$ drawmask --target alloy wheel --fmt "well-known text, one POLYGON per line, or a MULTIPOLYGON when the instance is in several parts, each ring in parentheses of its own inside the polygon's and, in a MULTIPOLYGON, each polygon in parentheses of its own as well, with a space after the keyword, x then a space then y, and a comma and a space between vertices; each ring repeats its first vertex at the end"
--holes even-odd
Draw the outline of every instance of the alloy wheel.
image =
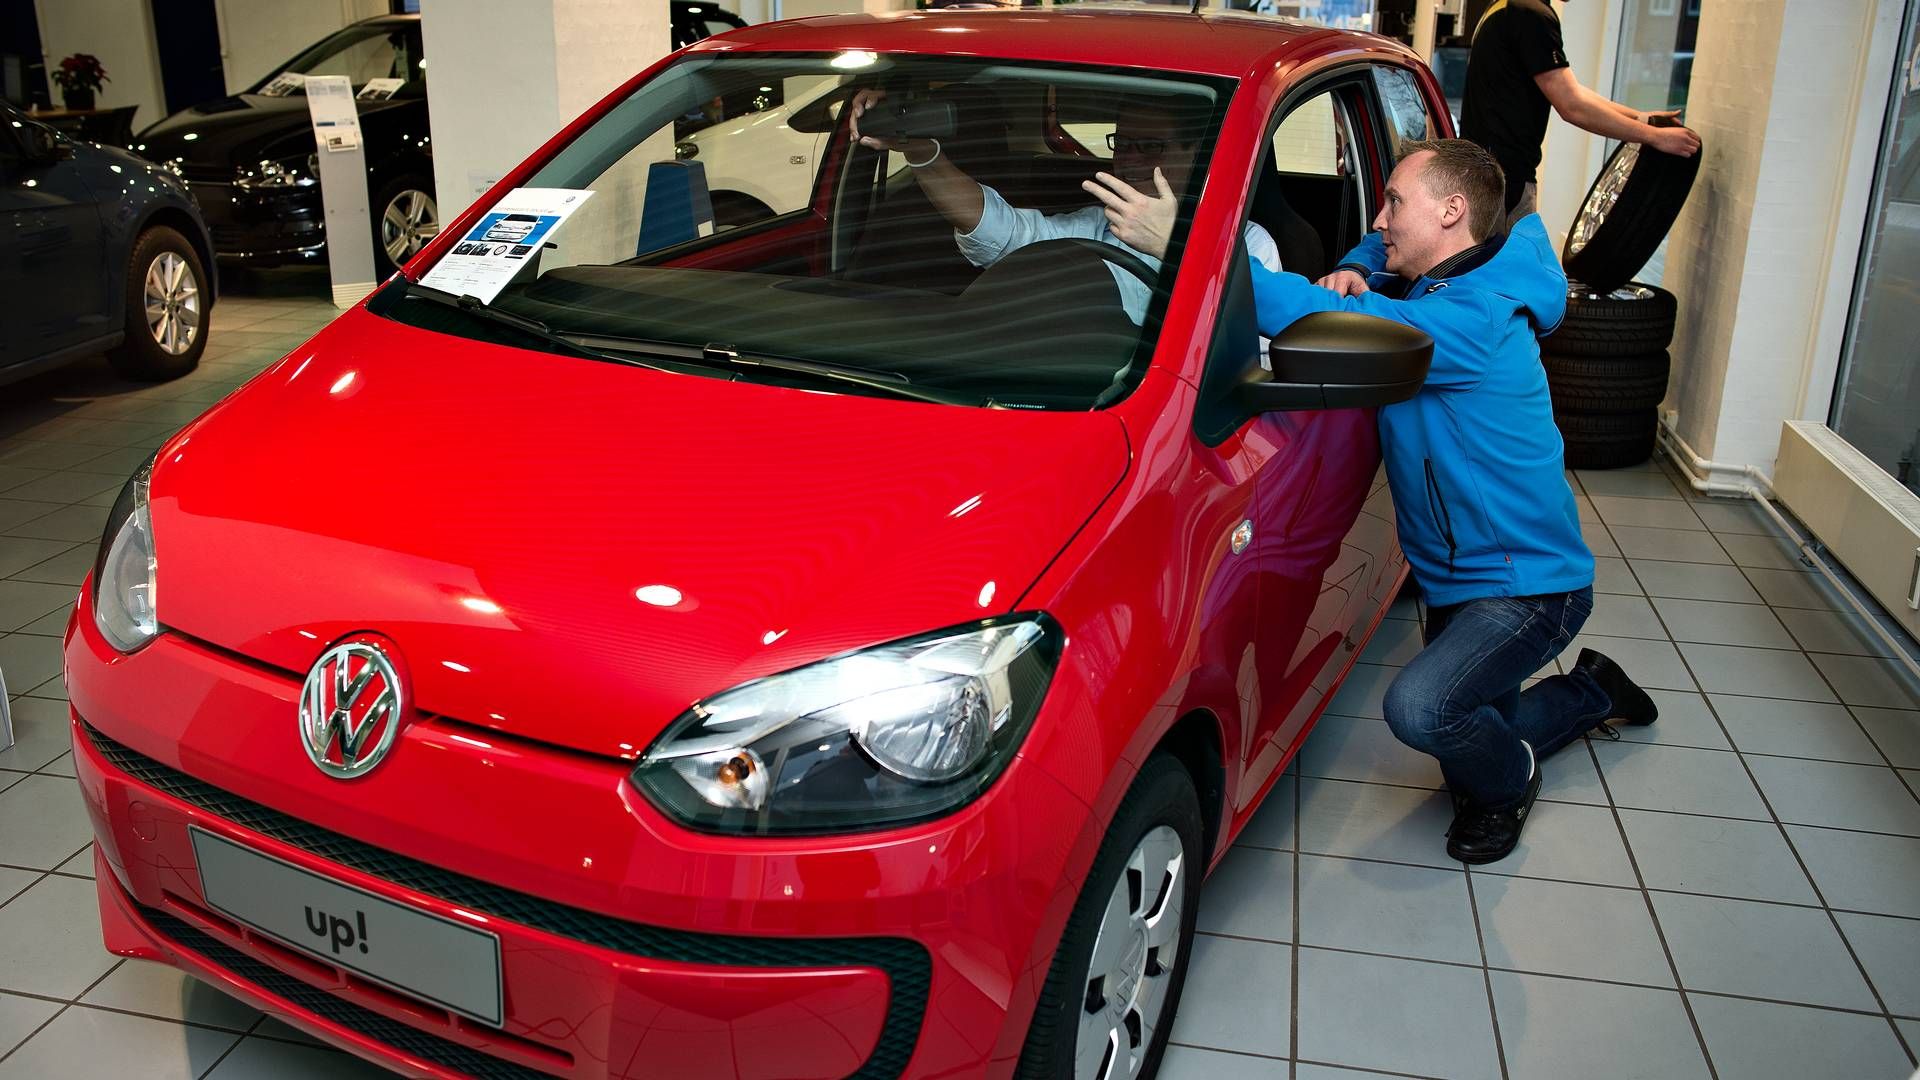
POLYGON ((150 264, 143 282, 144 304, 147 326, 156 344, 169 355, 182 355, 191 348, 200 330, 201 312, 198 282, 187 260, 174 251, 162 251, 150 264))
POLYGON ((435 201, 431 195, 416 189, 404 189, 395 194, 384 209, 381 220, 381 242, 390 260, 397 266, 405 262, 437 234, 440 228, 435 201))
POLYGON ((1639 157, 1639 146, 1635 144, 1624 144, 1608 163, 1605 173, 1595 185, 1577 219, 1568 242, 1568 255, 1577 254, 1592 240, 1619 199, 1639 157))
POLYGON ((1158 1025, 1162 1023, 1180 941, 1186 884, 1183 846, 1179 833, 1162 824, 1142 837, 1126 863, 1105 908, 1085 976, 1074 1069, 1076 1080, 1130 1080, 1140 1075, 1158 1025))

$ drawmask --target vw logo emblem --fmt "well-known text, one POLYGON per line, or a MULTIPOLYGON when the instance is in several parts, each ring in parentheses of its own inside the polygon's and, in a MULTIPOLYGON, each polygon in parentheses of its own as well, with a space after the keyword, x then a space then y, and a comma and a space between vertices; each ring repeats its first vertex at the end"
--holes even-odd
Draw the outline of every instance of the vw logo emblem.
POLYGON ((402 682, 393 663, 379 646, 367 641, 352 641, 335 646, 322 655, 307 675, 302 691, 299 717, 303 744, 310 759, 320 770, 337 779, 352 779, 366 774, 386 756, 396 739, 405 703, 402 682))

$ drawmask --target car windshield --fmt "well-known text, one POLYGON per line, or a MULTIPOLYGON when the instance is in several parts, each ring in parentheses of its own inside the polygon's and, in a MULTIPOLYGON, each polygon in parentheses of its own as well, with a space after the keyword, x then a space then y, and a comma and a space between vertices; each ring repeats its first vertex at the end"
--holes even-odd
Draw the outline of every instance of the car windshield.
MULTIPOLYGON (((880 393, 1003 407, 1088 409, 1123 398, 1144 371, 1232 83, 1224 80, 1021 62, 869 53, 763 55, 710 53, 683 57, 553 154, 522 187, 590 194, 557 227, 514 213, 489 213, 441 257, 450 266, 511 259, 512 281, 476 302, 376 304, 382 314, 447 333, 500 341, 502 314, 539 329, 675 370, 852 393, 880 393), (1177 214, 1164 263, 1112 242, 1105 209, 1082 185, 1101 171, 1116 172, 1151 193, 1156 167, 1175 193, 1177 214), (938 155, 977 183, 971 232, 930 194, 934 174, 909 165, 938 155), (863 145, 849 135, 850 100, 863 90, 886 95, 865 117, 864 131, 888 130, 891 150, 863 145)), ((436 266, 425 269, 423 284, 460 292, 436 266)))
POLYGON ((320 41, 262 80, 255 91, 276 96, 301 93, 298 79, 314 76, 347 76, 357 90, 373 79, 401 79, 398 94, 407 95, 421 91, 425 86, 426 69, 418 26, 376 23, 351 26, 320 41))

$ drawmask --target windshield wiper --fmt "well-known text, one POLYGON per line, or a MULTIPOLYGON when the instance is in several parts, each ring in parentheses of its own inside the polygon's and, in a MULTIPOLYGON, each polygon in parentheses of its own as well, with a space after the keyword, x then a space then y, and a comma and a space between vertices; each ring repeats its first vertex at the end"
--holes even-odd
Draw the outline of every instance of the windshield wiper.
POLYGON ((940 404, 1001 408, 992 398, 914 387, 904 376, 871 372, 789 357, 744 354, 726 345, 693 346, 674 343, 555 330, 538 319, 491 307, 470 294, 457 295, 403 278, 378 292, 369 303, 369 310, 385 316, 404 297, 416 296, 516 330, 580 356, 671 373, 673 369, 642 357, 727 371, 735 375, 758 368, 853 385, 902 398, 940 404))
POLYGON ((503 325, 558 347, 569 354, 663 372, 671 372, 668 368, 630 356, 602 352, 554 331, 540 320, 490 307, 471 294, 456 295, 443 290, 419 284, 403 277, 398 282, 381 290, 367 306, 376 314, 387 315, 398 302, 409 296, 415 297, 463 312, 477 319, 503 325))
POLYGON ((996 408, 1002 407, 990 397, 962 394, 916 387, 903 375, 874 372, 784 356, 743 353, 728 345, 710 343, 704 346, 563 332, 559 335, 588 349, 637 350, 661 358, 729 371, 738 372, 760 368, 809 377, 820 381, 841 382, 903 398, 941 404, 996 408))

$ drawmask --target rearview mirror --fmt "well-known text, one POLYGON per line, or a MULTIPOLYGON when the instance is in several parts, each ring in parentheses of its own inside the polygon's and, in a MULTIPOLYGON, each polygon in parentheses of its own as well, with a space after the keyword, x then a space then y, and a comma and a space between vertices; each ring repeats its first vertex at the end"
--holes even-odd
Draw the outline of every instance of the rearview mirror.
POLYGON ((1271 370, 1253 373, 1236 387, 1236 396, 1249 414, 1296 410, 1377 407, 1405 401, 1419 393, 1430 367, 1434 343, 1427 334, 1410 326, 1382 318, 1349 312, 1319 312, 1302 317, 1272 339, 1269 351, 1271 370))

